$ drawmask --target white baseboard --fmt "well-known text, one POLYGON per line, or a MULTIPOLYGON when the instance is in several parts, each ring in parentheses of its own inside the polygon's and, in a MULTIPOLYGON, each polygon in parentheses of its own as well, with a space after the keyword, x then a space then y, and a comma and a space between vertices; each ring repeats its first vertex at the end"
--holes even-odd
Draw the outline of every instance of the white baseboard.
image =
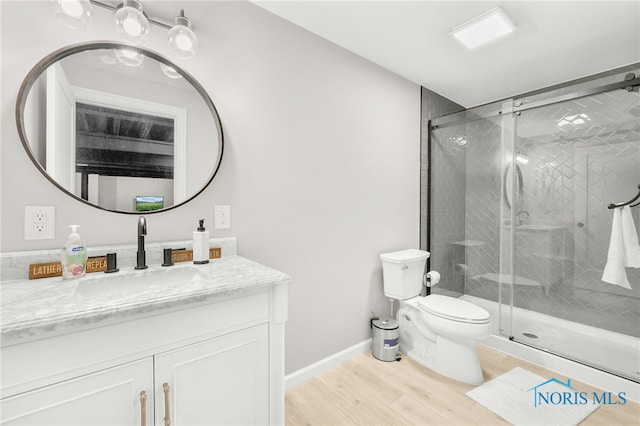
POLYGON ((372 339, 370 338, 323 359, 289 374, 284 377, 285 390, 290 388, 331 369, 340 364, 360 354, 370 350, 372 339))

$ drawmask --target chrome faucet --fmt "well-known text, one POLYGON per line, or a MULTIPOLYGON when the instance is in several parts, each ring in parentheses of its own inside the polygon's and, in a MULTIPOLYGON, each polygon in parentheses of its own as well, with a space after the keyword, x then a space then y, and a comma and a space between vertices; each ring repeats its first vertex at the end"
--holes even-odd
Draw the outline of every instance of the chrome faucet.
POLYGON ((138 238, 137 264, 135 269, 145 269, 149 266, 146 265, 146 258, 145 247, 144 243, 147 232, 146 220, 144 216, 140 216, 138 220, 137 234, 138 238))
POLYGON ((526 211, 522 210, 524 211, 519 211, 517 215, 518 223, 518 225, 522 225, 526 224, 527 221, 528 223, 528 219, 526 219, 526 220, 521 217, 522 214, 526 214, 527 217, 530 218, 530 213, 526 211))

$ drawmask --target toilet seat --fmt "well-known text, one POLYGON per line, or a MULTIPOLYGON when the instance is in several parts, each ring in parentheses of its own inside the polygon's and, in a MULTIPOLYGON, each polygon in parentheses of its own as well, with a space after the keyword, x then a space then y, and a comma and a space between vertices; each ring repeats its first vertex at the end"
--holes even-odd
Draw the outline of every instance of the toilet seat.
POLYGON ((460 322, 474 324, 486 324, 490 322, 490 314, 482 308, 469 302, 452 297, 434 294, 427 296, 418 298, 418 306, 421 310, 444 319, 460 322))

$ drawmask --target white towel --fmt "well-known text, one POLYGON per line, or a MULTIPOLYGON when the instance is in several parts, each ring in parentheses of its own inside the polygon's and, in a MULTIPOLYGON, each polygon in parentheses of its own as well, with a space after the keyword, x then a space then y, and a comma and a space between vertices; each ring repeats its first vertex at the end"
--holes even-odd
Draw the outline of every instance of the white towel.
POLYGON ((623 207, 621 212, 622 232, 624 242, 625 266, 627 267, 640 268, 640 246, 636 229, 631 212, 631 207, 623 207))
POLYGON ((613 214, 612 227, 607 262, 603 272, 602 281, 629 289, 632 289, 628 281, 625 269, 625 244, 623 234, 621 214, 621 209, 615 208, 613 214))

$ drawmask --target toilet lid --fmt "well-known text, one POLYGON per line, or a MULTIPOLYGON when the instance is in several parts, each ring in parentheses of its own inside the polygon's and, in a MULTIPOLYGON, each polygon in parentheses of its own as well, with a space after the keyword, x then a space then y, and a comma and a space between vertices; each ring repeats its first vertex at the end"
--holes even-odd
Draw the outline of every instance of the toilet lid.
POLYGON ((439 317, 460 322, 479 324, 484 324, 490 322, 490 315, 485 309, 466 301, 452 297, 432 294, 426 297, 420 297, 418 301, 418 306, 424 311, 439 317))

